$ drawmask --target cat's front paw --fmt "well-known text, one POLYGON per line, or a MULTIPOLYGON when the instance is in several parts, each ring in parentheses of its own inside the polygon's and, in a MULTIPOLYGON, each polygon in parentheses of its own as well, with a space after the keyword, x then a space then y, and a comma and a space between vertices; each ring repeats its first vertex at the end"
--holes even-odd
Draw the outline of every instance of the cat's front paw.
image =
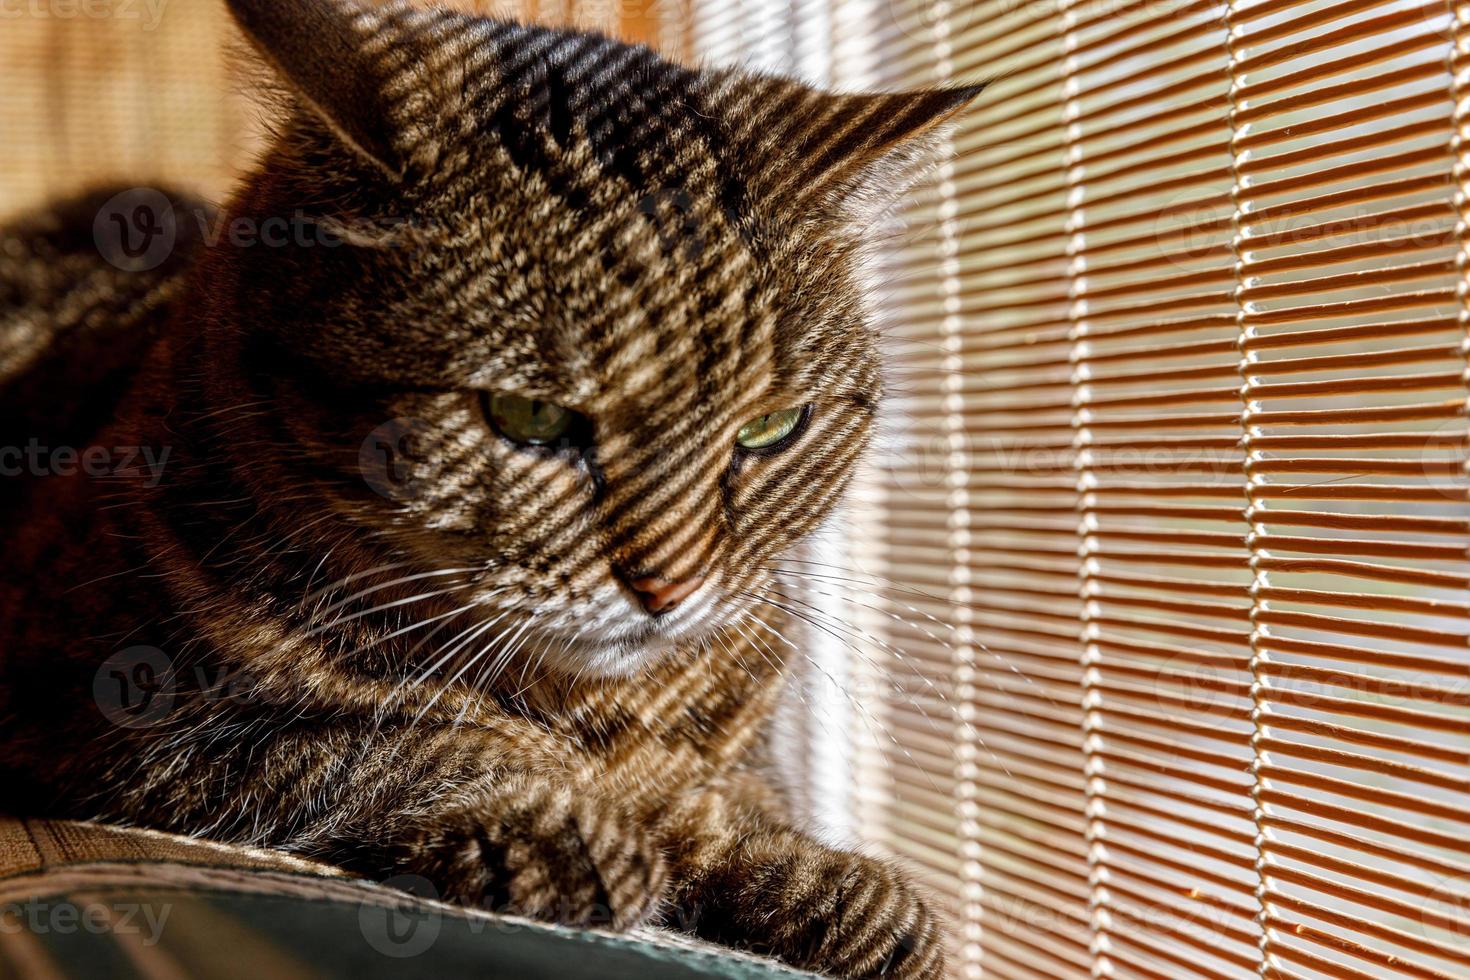
POLYGON ((846 980, 889 978, 896 980, 944 980, 945 954, 940 920, 905 874, 886 864, 854 854, 830 850, 810 841, 794 845, 748 846, 740 859, 701 886, 701 897, 693 908, 693 932, 713 941, 772 956, 798 968, 846 980))
POLYGON ((666 867, 662 853, 621 804, 538 777, 524 777, 496 788, 495 796, 449 814, 409 844, 400 861, 408 869, 429 879, 446 899, 472 906, 571 926, 627 929, 649 918, 664 894, 666 867))

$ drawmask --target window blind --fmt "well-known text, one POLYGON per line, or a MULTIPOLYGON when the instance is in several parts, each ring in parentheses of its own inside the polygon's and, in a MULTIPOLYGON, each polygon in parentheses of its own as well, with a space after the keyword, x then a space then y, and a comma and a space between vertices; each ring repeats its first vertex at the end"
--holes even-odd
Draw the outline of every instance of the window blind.
POLYGON ((894 88, 990 78, 874 289, 894 358, 890 426, 855 502, 848 567, 828 574, 864 586, 847 613, 865 636, 851 680, 857 830, 923 872, 956 914, 957 974, 981 977, 1470 977, 1470 503, 1466 470, 1466 140, 1470 138, 1470 4, 1397 0, 835 2, 828 11, 836 83, 894 88))

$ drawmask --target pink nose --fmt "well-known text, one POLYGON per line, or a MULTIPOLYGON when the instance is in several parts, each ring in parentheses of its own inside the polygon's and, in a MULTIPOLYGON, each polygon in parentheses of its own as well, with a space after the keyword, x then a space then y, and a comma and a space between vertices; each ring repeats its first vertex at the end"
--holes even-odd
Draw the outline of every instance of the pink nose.
POLYGON ((704 575, 697 575, 673 584, 662 578, 650 576, 628 581, 628 585, 637 595, 645 609, 650 613, 656 614, 671 610, 699 588, 704 580, 704 575))

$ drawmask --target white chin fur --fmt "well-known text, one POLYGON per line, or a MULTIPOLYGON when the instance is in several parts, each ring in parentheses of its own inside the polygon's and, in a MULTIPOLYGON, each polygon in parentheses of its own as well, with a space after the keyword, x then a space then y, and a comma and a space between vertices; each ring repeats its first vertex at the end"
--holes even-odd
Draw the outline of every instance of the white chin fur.
POLYGON ((584 609, 568 610, 554 617, 556 621, 535 632, 542 638, 527 644, 530 650, 545 650, 543 666, 562 674, 612 678, 629 676, 665 658, 681 646, 696 642, 708 634, 717 604, 714 583, 707 582, 675 609, 660 617, 650 617, 620 589, 610 585, 584 609))

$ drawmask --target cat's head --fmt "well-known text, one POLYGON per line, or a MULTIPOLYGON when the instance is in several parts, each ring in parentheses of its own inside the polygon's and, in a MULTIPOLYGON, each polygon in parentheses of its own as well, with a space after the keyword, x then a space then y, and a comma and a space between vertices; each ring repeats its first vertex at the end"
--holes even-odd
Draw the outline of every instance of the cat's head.
POLYGON ((430 573, 490 631, 570 672, 625 673, 736 618, 769 579, 769 564, 828 517, 867 442, 882 384, 875 337, 864 311, 858 266, 863 227, 895 201, 931 154, 939 127, 977 90, 833 96, 790 81, 731 71, 696 71, 599 35, 519 26, 430 7, 362 7, 342 0, 229 0, 238 22, 283 83, 285 111, 272 149, 231 209, 236 221, 290 229, 287 245, 238 250, 222 307, 248 386, 285 446, 267 479, 312 488, 304 512, 331 513, 430 573))

